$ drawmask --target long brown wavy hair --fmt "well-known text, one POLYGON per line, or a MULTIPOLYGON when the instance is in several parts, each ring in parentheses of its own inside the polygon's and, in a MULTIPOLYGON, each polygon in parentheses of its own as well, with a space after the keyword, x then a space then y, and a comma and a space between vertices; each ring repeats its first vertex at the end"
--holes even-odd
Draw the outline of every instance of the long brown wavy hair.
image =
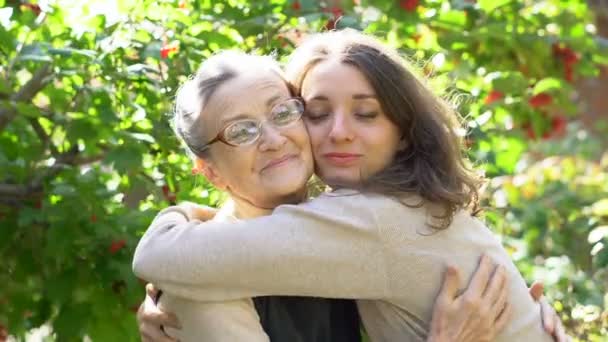
POLYGON ((364 75, 375 91, 383 110, 391 121, 398 126, 408 146, 405 150, 399 151, 390 165, 382 171, 365 180, 362 189, 402 198, 415 193, 421 200, 413 204, 402 201, 410 207, 419 207, 429 204, 439 206, 440 212, 432 215, 439 221, 430 225, 435 228, 447 228, 451 223, 456 212, 465 208, 475 215, 479 212, 479 190, 483 179, 472 170, 463 152, 461 138, 457 132, 461 127, 459 116, 449 103, 433 92, 423 77, 417 75, 413 66, 400 56, 398 52, 373 37, 347 28, 341 31, 332 31, 313 35, 294 51, 286 68, 287 78, 299 94, 306 74, 318 63, 330 59, 336 59, 345 64, 355 67, 364 75))

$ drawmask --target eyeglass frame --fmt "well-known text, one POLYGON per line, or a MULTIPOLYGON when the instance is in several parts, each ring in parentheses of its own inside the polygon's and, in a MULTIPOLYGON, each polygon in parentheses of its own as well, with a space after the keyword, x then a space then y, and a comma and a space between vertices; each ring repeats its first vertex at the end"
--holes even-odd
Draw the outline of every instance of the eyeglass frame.
MULTIPOLYGON (((225 139, 224 134, 225 131, 230 125, 234 124, 234 121, 223 126, 215 137, 201 147, 200 151, 202 152, 208 150, 212 144, 217 142, 221 142, 229 146, 234 147, 242 147, 251 145, 255 143, 262 136, 261 131, 258 137, 249 143, 242 145, 237 145, 230 143, 225 139)), ((295 96, 276 104, 271 108, 270 113, 272 113, 273 109, 281 104, 289 101, 296 100, 300 104, 302 109, 299 118, 286 126, 280 127, 277 128, 283 128, 288 127, 300 120, 304 114, 305 110, 305 103, 302 97, 295 96)), ((261 130, 262 124, 270 120, 268 118, 264 120, 258 120, 258 129, 261 130)), ((255 118, 250 120, 256 120, 255 118)))

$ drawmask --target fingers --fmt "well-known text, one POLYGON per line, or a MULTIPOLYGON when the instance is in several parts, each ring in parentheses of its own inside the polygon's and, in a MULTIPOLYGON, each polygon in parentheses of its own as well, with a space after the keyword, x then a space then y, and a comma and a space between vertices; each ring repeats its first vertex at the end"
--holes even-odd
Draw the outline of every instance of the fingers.
POLYGON ((152 283, 147 283, 145 288, 146 290, 146 295, 153 298, 154 299, 158 295, 158 291, 152 283))
POLYGON ((481 297, 484 293, 489 281, 493 267, 492 263, 489 257, 485 254, 481 256, 479 265, 472 278, 466 291, 467 292, 472 295, 477 295, 475 296, 481 297))
POLYGON ((170 337, 166 335, 163 331, 154 327, 147 325, 140 326, 140 331, 142 342, 177 342, 178 340, 170 337))
POLYGON ((543 294, 544 290, 544 284, 538 281, 535 281, 531 286, 529 289, 529 292, 533 299, 537 302, 539 301, 543 294))
POLYGON ((498 266, 493 279, 497 279, 494 283, 490 284, 488 294, 483 300, 486 301, 490 300, 491 307, 489 311, 493 316, 496 320, 500 317, 504 309, 508 302, 509 294, 509 289, 508 282, 506 276, 506 272, 502 266, 498 266))
POLYGON ((151 324, 153 324, 158 327, 162 326, 171 327, 177 329, 181 329, 182 327, 177 318, 174 314, 162 312, 158 312, 150 313, 145 315, 145 320, 151 324))
POLYGON ((494 324, 496 331, 502 331, 505 327, 508 322, 509 322, 512 312, 512 306, 507 302, 506 302, 502 311, 498 316, 494 324))
POLYGON ((545 299, 541 299, 540 302, 541 316, 544 330, 549 334, 554 335, 555 331, 555 318, 557 315, 553 309, 545 299))
POLYGON ((441 289, 439 293, 438 298, 442 298, 452 300, 458 295, 458 291, 461 284, 460 271, 454 266, 448 265, 444 275, 444 280, 441 289))
POLYGON ((196 206, 193 211, 193 218, 202 221, 207 221, 213 219, 217 211, 216 209, 208 207, 200 206, 196 206))
MULTIPOLYGON (((495 269, 489 282, 486 290, 483 296, 488 299, 491 304, 495 304, 501 297, 506 297, 506 293, 508 289, 506 285, 507 283, 507 273, 505 267, 499 264, 495 269)), ((500 312, 502 310, 502 306, 499 306, 497 312, 500 312)))
POLYGON ((160 330, 160 326, 165 326, 180 329, 182 328, 178 319, 174 313, 162 311, 157 306, 151 293, 158 292, 154 288, 152 284, 148 284, 146 287, 147 294, 145 299, 138 310, 137 317, 139 322, 156 326, 160 330))

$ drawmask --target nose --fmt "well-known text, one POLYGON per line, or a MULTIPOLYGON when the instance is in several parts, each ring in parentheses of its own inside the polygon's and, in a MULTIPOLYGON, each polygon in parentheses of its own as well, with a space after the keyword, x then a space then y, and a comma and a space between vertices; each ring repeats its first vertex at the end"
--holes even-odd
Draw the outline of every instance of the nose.
POLYGON ((268 124, 262 124, 260 142, 259 147, 262 151, 271 150, 280 150, 286 143, 287 139, 280 130, 273 126, 268 124))
POLYGON ((354 136, 352 128, 347 115, 342 111, 336 111, 333 116, 330 131, 328 135, 332 142, 337 143, 345 142, 349 142, 353 140, 354 136))

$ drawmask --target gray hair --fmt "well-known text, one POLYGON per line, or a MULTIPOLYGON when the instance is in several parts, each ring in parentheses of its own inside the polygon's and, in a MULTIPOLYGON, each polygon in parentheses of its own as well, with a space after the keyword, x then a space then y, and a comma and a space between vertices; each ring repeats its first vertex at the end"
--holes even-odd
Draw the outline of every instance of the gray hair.
POLYGON ((208 156, 206 146, 207 140, 203 133, 202 114, 210 99, 217 89, 224 83, 245 73, 274 72, 284 80, 284 76, 279 64, 273 57, 250 54, 240 51, 229 50, 220 52, 210 57, 202 63, 197 72, 181 85, 176 94, 176 98, 173 119, 173 127, 176 134, 185 144, 189 153, 192 157, 204 158, 208 156))

